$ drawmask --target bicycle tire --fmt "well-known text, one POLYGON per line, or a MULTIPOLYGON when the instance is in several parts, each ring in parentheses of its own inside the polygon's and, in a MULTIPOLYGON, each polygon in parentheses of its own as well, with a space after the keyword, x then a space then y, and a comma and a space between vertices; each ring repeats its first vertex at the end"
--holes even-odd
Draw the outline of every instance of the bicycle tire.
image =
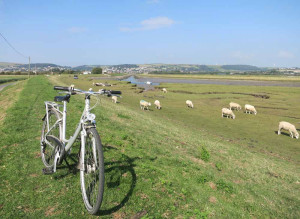
MULTIPOLYGON (((44 142, 47 126, 47 118, 45 118, 43 124, 41 136, 41 143, 40 141, 41 149, 41 154, 42 160, 43 162, 46 167, 52 167, 53 165, 53 157, 54 148, 52 148, 44 142)), ((53 126, 58 119, 60 119, 60 115, 59 114, 56 110, 52 109, 50 109, 48 113, 48 115, 49 127, 53 126)), ((53 130, 47 135, 51 136, 50 135, 55 137, 58 139, 60 139, 60 135, 62 127, 60 122, 57 128, 54 129, 56 130, 53 130)))
POLYGON ((104 190, 104 162, 102 146, 100 136, 95 128, 89 128, 85 130, 87 135, 85 138, 85 145, 81 145, 81 150, 84 150, 83 157, 80 155, 84 162, 84 166, 80 168, 80 179, 82 195, 84 203, 86 208, 90 214, 96 214, 100 208, 102 202, 104 190), (95 160, 98 162, 97 164, 95 160))

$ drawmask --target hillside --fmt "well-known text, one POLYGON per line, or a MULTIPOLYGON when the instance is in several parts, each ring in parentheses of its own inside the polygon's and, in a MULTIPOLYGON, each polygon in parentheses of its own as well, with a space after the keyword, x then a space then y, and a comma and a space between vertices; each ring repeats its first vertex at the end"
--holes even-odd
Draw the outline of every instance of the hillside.
MULTIPOLYGON (((77 71, 91 70, 95 67, 100 67, 104 68, 120 70, 125 69, 130 69, 147 68, 151 71, 178 72, 218 72, 239 71, 243 72, 246 71, 262 71, 267 69, 265 68, 260 68, 255 66, 247 65, 207 65, 185 64, 131 64, 109 65, 84 65, 73 67, 67 66, 63 66, 50 63, 31 63, 31 67, 44 68, 58 68, 71 69, 77 71)), ((28 68, 28 63, 23 64, 15 63, 0 62, 0 67, 11 67, 28 68)))

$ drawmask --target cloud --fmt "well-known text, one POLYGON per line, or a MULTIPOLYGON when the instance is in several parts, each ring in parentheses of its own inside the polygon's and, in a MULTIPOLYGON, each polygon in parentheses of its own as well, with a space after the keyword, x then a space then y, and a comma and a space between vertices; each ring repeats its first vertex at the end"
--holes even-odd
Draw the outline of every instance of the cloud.
POLYGON ((72 28, 68 28, 67 31, 71 33, 82 33, 87 31, 87 28, 81 27, 70 27, 72 28))
POLYGON ((172 26, 175 22, 175 21, 167 17, 153 17, 155 18, 151 18, 141 21, 139 26, 137 27, 122 27, 121 26, 120 31, 126 32, 133 31, 138 31, 151 30, 165 28, 172 26))
POLYGON ((283 58, 288 58, 286 59, 294 58, 295 57, 293 53, 286 51, 279 51, 278 53, 278 57, 283 58))

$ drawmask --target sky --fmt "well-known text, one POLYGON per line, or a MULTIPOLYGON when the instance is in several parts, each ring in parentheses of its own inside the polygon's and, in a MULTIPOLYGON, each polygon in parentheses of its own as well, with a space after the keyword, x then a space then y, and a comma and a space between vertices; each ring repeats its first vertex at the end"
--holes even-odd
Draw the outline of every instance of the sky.
MULTIPOLYGON (((300 67, 300 0, 276 1, 254 0, 250 1, 214 0, 106 0, 43 0, 0 0, 0 33, 21 53, 25 56, 30 56, 33 63, 51 63, 70 66, 87 65, 136 64, 164 63, 169 64, 205 64, 209 65, 240 64, 246 64, 264 67, 300 67)), ((10 62, 25 63, 29 61, 9 47, 4 39, 0 37, 0 62, 10 62)))

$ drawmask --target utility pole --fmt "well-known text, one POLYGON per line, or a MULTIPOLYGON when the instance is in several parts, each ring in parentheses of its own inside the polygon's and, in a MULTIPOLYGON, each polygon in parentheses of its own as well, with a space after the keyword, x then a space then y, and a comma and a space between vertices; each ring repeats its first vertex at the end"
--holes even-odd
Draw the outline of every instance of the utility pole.
POLYGON ((29 65, 28 78, 30 77, 30 55, 29 58, 29 65))

